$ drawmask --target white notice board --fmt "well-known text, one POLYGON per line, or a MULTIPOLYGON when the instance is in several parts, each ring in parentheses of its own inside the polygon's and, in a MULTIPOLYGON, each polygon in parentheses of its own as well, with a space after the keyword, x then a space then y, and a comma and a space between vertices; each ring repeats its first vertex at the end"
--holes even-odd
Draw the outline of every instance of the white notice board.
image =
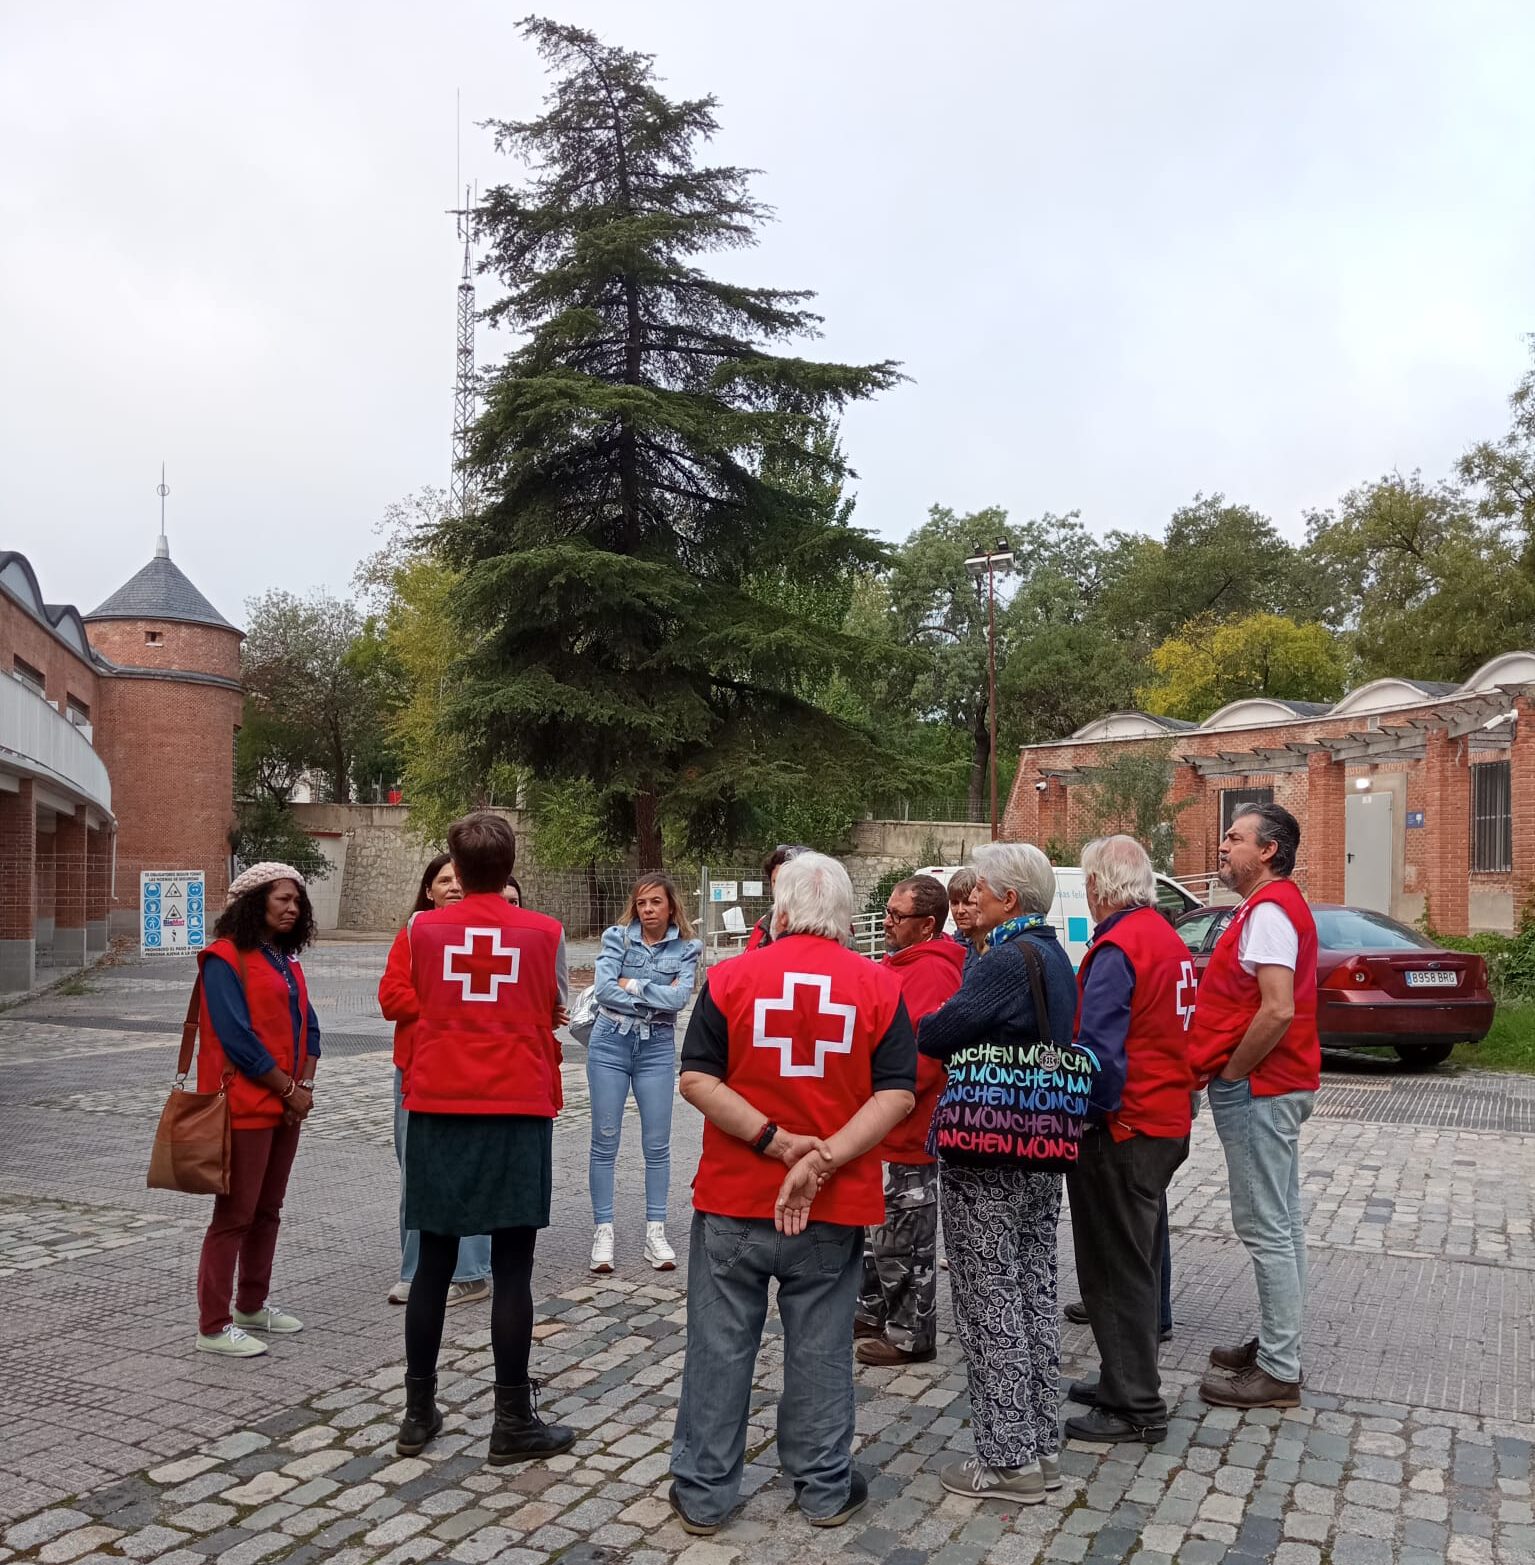
POLYGON ((201 951, 205 945, 205 874, 200 870, 141 872, 141 953, 145 955, 178 954, 201 951))

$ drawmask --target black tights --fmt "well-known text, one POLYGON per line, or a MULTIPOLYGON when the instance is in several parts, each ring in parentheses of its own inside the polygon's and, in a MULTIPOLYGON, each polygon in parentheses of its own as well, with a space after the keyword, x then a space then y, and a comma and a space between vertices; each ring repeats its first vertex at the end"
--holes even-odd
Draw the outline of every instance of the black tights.
MULTIPOLYGON (((493 1290, 491 1332, 497 1384, 505 1385, 527 1384, 533 1319, 531 1278, 537 1229, 529 1227, 495 1229, 491 1236, 493 1290)), ((459 1241, 456 1236, 421 1231, 418 1265, 410 1286, 405 1322, 407 1371, 413 1378, 435 1375, 442 1336, 448 1292, 457 1263, 459 1241)))

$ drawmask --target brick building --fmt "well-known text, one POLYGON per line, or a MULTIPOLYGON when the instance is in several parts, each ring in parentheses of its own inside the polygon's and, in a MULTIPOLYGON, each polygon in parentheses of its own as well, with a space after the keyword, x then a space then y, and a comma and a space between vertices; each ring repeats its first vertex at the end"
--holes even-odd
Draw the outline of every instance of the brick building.
POLYGON ((202 869, 206 874, 209 906, 220 906, 227 888, 234 788, 234 739, 241 715, 240 631, 224 620, 173 562, 162 535, 153 560, 90 615, 47 601, 25 556, 0 550, 0 676, 0 728, 0 991, 30 987, 38 964, 68 967, 105 948, 110 931, 136 929, 141 869, 202 869))
POLYGON ((1411 923, 1427 911, 1432 926, 1447 933, 1511 929, 1535 892, 1535 652, 1511 652, 1494 659, 1461 685, 1391 678, 1372 681, 1330 705, 1257 698, 1236 701, 1197 725, 1132 711, 1109 714, 1058 742, 1025 747, 1004 818, 1004 836, 1036 842, 1068 856, 1093 832, 1092 786, 1098 769, 1115 757, 1150 751, 1169 753, 1173 768, 1168 801, 1176 803, 1174 873, 1184 878, 1213 874, 1219 838, 1240 804, 1271 799, 1294 812, 1304 832, 1297 879, 1312 899, 1369 906, 1411 923))

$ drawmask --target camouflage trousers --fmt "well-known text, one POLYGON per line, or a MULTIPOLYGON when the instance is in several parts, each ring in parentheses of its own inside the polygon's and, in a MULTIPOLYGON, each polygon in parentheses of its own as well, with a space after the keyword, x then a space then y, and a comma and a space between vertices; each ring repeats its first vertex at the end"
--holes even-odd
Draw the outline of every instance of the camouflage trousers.
POLYGON ((884 1164, 885 1223, 867 1229, 863 1263, 863 1280, 855 1317, 859 1322, 879 1328, 892 1345, 909 1352, 925 1352, 936 1345, 936 1306, 938 1206, 938 1165, 884 1164))

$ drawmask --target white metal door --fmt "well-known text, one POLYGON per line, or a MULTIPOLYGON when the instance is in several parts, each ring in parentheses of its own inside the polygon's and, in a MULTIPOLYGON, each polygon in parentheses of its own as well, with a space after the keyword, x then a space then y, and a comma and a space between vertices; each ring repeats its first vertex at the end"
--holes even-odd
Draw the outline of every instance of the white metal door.
POLYGON ((1346 801, 1346 845, 1345 900, 1348 904, 1390 914, 1392 903, 1393 821, 1393 796, 1387 792, 1350 793, 1346 801))

